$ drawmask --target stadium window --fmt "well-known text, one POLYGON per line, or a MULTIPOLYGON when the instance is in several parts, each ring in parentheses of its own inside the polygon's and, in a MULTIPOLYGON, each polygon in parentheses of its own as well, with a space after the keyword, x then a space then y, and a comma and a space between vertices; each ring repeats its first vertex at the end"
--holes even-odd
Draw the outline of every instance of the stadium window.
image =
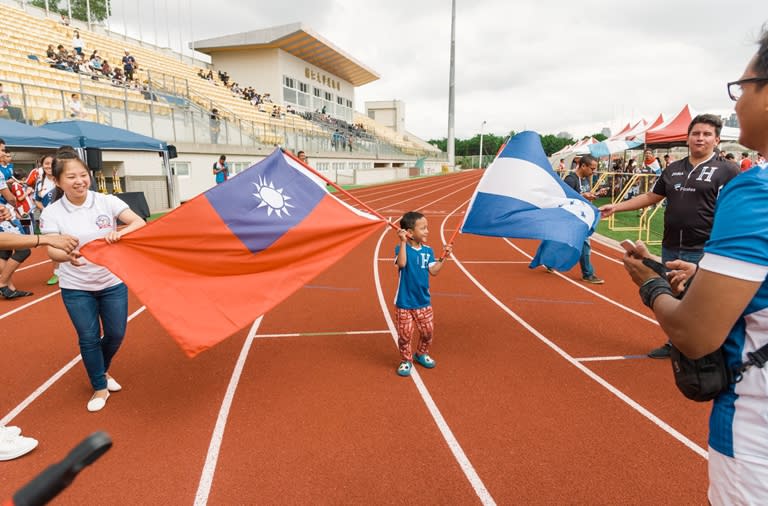
POLYGON ((316 97, 320 98, 321 96, 321 91, 319 88, 313 87, 313 95, 316 97))
POLYGON ((344 100, 343 97, 339 97, 341 96, 337 97, 337 104, 341 106, 345 105, 344 104, 344 100))
POLYGON ((284 87, 283 90, 283 97, 284 101, 296 104, 297 102, 297 94, 296 90, 290 88, 284 87))
POLYGON ((306 83, 299 81, 298 83, 299 87, 298 88, 300 92, 307 94, 309 93, 309 87, 306 83))
POLYGON ((310 99, 309 95, 303 93, 299 93, 298 96, 298 105, 305 107, 309 107, 310 99))
POLYGON ((190 177, 190 162, 174 161, 170 162, 172 173, 179 177, 190 177))
POLYGON ((251 163, 249 162, 233 162, 232 165, 232 175, 236 175, 242 172, 250 167, 251 163))
POLYGON ((329 102, 332 102, 333 100, 333 95, 329 92, 325 92, 325 100, 329 102))
POLYGON ((295 88, 295 86, 294 79, 286 76, 284 76, 284 86, 288 88, 295 88))
POLYGON ((353 106, 352 100, 346 99, 346 106, 351 109, 353 106))
POLYGON ((316 166, 317 169, 321 171, 328 171, 329 169, 329 163, 327 162, 318 162, 316 166))

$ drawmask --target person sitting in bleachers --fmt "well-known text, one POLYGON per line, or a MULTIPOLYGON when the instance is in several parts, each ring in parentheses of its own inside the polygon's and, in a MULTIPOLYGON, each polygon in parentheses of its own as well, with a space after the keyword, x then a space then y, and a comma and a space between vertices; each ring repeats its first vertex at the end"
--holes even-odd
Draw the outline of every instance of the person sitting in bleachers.
POLYGON ((134 78, 134 72, 138 67, 135 58, 131 55, 129 49, 124 50, 125 55, 122 59, 123 69, 125 76, 125 81, 132 81, 134 78))
POLYGON ((53 45, 49 44, 47 49, 46 52, 46 60, 48 63, 52 63, 56 61, 56 52, 53 45))
POLYGON ((22 109, 18 107, 14 107, 8 94, 4 92, 2 83, 0 83, 0 117, 8 118, 15 121, 24 121, 24 117, 22 109))

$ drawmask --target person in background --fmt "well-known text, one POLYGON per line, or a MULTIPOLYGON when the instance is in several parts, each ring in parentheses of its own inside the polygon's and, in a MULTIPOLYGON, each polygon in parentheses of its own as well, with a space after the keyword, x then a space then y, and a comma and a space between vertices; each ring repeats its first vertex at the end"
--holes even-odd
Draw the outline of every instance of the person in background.
POLYGON ((221 155, 218 161, 213 164, 213 173, 215 177, 216 184, 221 184, 228 180, 229 172, 229 167, 226 161, 226 155, 221 155))
POLYGON ((83 56, 84 43, 82 39, 80 38, 80 34, 78 30, 75 30, 72 41, 72 45, 75 52, 78 56, 83 56))
MULTIPOLYGON (((56 235, 52 234, 44 237, 32 235, 23 235, 0 233, 0 249, 27 249, 43 245, 54 247, 60 249, 66 253, 71 253, 78 244, 77 239, 71 236, 56 235)), ((22 436, 22 430, 15 426, 0 426, 0 461, 8 461, 22 456, 30 452, 38 446, 38 441, 33 438, 22 436)), ((0 222, 11 219, 11 213, 4 207, 0 206, 0 222)))
MULTIPOLYGON (((602 217, 607 217, 616 212, 636 210, 657 204, 666 198, 667 204, 664 216, 664 228, 662 244, 662 259, 664 263, 678 259, 697 264, 704 254, 703 248, 711 233, 715 206, 720 190, 739 174, 738 166, 727 161, 716 160, 715 148, 719 142, 722 122, 718 115, 702 114, 693 118, 688 128, 688 143, 690 155, 672 163, 663 171, 651 190, 626 201, 599 207, 602 217)), ((648 357, 663 359, 669 357, 670 350, 669 342, 648 352, 648 357)))
POLYGON ((748 152, 744 152, 743 151, 742 156, 740 163, 740 168, 741 172, 744 172, 748 170, 752 167, 752 162, 750 158, 749 159, 749 154, 748 152))
MULTIPOLYGON (((43 176, 38 179, 33 187, 34 189, 34 201, 36 206, 40 213, 53 202, 55 192, 57 187, 52 173, 53 155, 45 155, 41 160, 43 176)), ((59 263, 54 261, 53 264, 53 274, 46 283, 50 286, 58 283, 58 273, 59 263)))
MULTIPOLYGON (((736 177, 722 189, 714 214, 714 223, 697 270, 694 264, 678 260, 665 264, 674 272, 669 282, 644 265, 641 259, 649 254, 639 241, 633 254, 625 254, 624 263, 634 282, 639 286, 642 300, 649 307, 674 346, 690 359, 697 359, 722 348, 728 368, 734 368, 750 359, 751 354, 768 343, 768 212, 768 166, 762 165, 736 177), (684 297, 678 300, 672 294, 672 286, 679 287, 680 283, 690 282, 684 297)), ((750 367, 742 372, 740 381, 733 383, 713 401, 710 415, 708 446, 709 503, 715 506, 765 504, 768 497, 768 367, 750 367)), ((768 23, 763 28, 758 50, 738 80, 728 83, 728 95, 736 101, 735 108, 740 126, 739 144, 764 153, 768 147, 768 23)))

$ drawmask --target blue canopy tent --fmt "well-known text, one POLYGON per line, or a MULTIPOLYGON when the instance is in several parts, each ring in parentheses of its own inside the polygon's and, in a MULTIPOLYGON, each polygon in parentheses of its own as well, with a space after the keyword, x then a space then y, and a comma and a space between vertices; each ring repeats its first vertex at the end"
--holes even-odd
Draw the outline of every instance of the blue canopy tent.
POLYGON ((79 138, 79 147, 86 148, 96 148, 106 150, 129 150, 167 152, 167 144, 159 140, 123 129, 88 121, 75 120, 46 123, 44 128, 74 136, 79 138))
POLYGON ((168 188, 168 203, 171 207, 175 207, 177 199, 170 167, 170 160, 168 154, 168 146, 166 142, 119 128, 88 121, 78 120, 68 120, 46 123, 45 128, 76 137, 78 146, 84 149, 97 149, 115 151, 146 151, 159 152, 163 158, 168 188))
POLYGON ((8 120, 0 119, 0 138, 4 140, 8 147, 19 149, 32 149, 49 148, 56 149, 63 145, 79 146, 79 138, 68 134, 39 127, 35 127, 14 121, 8 120))

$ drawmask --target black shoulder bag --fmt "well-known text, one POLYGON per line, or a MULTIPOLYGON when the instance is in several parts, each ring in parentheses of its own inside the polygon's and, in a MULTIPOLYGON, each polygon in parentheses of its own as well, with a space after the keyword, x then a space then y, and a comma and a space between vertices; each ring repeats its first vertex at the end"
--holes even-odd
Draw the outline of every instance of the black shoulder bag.
POLYGON ((699 402, 705 402, 713 399, 729 389, 730 385, 741 381, 744 372, 754 365, 762 369, 768 360, 768 344, 755 351, 747 353, 748 360, 743 362, 733 369, 728 368, 724 351, 722 346, 714 352, 695 360, 688 358, 673 345, 670 350, 673 374, 677 388, 689 399, 699 402))
MULTIPOLYGON (((729 389, 730 385, 741 381, 744 372, 754 365, 762 369, 768 361, 768 344, 755 351, 747 353, 747 361, 743 362, 733 369, 728 367, 723 347, 722 345, 715 351, 695 360, 688 358, 672 344, 670 352, 673 374, 677 388, 689 399, 699 402, 708 402, 729 389)), ((662 278, 653 278, 645 283, 640 289, 640 294, 643 301, 648 307, 652 309, 655 298, 660 295, 665 294, 673 295, 671 288, 666 280, 662 278)))

